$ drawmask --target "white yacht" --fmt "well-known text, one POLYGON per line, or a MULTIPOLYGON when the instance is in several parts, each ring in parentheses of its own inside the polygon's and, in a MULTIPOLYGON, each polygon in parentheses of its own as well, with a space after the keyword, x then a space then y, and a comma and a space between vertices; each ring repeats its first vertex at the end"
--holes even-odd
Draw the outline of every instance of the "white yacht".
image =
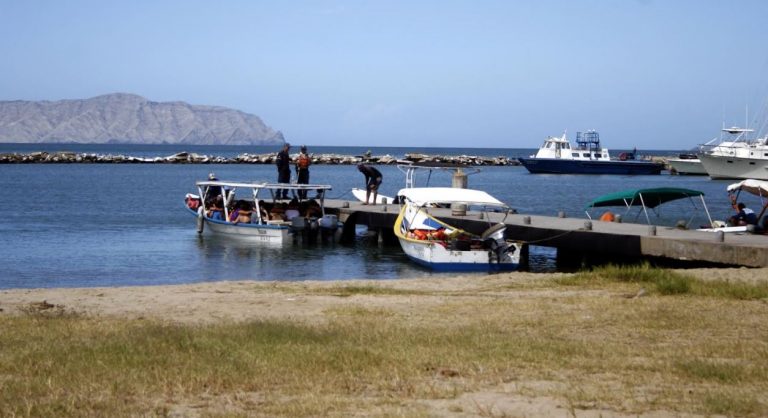
POLYGON ((768 136, 752 140, 748 140, 748 134, 755 130, 744 128, 732 127, 723 129, 723 132, 731 135, 732 139, 722 141, 715 145, 705 145, 705 151, 698 156, 711 179, 750 179, 768 180, 768 136))

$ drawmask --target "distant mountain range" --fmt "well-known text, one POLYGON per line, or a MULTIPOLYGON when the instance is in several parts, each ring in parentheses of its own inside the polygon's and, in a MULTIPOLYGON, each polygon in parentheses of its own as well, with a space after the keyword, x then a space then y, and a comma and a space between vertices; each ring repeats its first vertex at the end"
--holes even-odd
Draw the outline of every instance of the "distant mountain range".
POLYGON ((80 100, 40 101, 0 101, 0 142, 31 143, 108 143, 226 145, 273 145, 285 142, 282 133, 266 126, 258 116, 223 107, 191 105, 183 102, 154 102, 133 94, 116 93, 80 100))

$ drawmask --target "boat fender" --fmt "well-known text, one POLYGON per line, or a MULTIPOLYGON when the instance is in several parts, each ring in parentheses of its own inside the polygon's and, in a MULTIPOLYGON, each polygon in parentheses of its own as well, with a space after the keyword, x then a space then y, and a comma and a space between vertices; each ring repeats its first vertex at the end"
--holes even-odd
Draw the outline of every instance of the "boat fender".
POLYGON ((203 207, 198 208, 197 227, 197 231, 200 235, 203 232, 204 228, 204 224, 203 207))

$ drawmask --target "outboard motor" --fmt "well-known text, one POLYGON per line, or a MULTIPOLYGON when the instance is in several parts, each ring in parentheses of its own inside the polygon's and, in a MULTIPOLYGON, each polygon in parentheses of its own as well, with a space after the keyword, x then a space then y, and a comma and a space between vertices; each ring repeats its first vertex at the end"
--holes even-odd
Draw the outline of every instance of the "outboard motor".
POLYGON ((514 252, 515 248, 506 242, 505 237, 506 225, 502 223, 498 223, 482 233, 481 238, 483 241, 485 247, 488 248, 495 257, 497 263, 501 261, 510 250, 514 252))

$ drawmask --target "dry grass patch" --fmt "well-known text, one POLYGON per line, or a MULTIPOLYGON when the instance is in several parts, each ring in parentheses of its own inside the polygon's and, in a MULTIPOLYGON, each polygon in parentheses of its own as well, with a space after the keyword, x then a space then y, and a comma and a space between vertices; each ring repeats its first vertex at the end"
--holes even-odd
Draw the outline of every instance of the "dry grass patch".
POLYGON ((553 403, 578 416, 583 409, 595 414, 694 413, 703 415, 768 416, 768 305, 759 296, 761 290, 716 290, 691 278, 643 267, 638 271, 599 271, 531 282, 511 288, 497 278, 454 290, 367 285, 288 286, 311 294, 340 295, 322 311, 325 321, 305 322, 290 319, 197 325, 90 317, 61 309, 27 310, 18 316, 0 316, 0 415, 39 416, 209 415, 318 416, 416 416, 473 414, 491 416, 536 415, 536 409, 521 413, 505 408, 510 399, 553 403), (660 282, 687 280, 687 292, 664 293, 654 286, 660 282), (636 295, 640 287, 649 289, 643 297, 636 295))

